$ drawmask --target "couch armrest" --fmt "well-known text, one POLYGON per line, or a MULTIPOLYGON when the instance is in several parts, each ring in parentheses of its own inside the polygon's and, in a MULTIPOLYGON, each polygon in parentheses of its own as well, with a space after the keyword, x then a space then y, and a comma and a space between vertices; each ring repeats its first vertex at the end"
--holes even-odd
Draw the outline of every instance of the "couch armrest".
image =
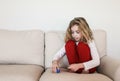
POLYGON ((119 78, 120 72, 120 60, 118 60, 114 58, 112 58, 108 56, 105 56, 101 58, 101 63, 99 67, 98 66, 98 71, 101 73, 106 75, 115 81, 120 81, 120 76, 119 78))

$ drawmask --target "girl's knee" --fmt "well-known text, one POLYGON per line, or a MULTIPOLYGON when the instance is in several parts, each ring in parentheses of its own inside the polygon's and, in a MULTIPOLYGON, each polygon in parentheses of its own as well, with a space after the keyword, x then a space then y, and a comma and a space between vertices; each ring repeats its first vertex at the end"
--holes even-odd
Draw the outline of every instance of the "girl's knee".
POLYGON ((68 46, 75 46, 76 45, 74 40, 68 40, 66 43, 65 47, 68 46))
POLYGON ((90 53, 90 49, 88 45, 89 44, 87 44, 83 42, 79 42, 77 47, 78 51, 84 51, 82 50, 86 51, 90 53))
POLYGON ((89 48, 88 44, 87 44, 83 42, 79 42, 78 45, 79 48, 89 48))
POLYGON ((66 53, 69 63, 69 64, 78 63, 79 62, 78 57, 77 50, 76 49, 76 45, 75 41, 71 40, 69 40, 68 42, 67 40, 65 47, 66 53))

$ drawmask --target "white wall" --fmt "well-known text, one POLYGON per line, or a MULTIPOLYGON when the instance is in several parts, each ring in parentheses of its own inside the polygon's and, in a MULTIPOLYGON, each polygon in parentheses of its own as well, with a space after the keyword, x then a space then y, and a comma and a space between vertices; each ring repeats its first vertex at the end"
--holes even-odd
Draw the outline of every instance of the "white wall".
POLYGON ((0 29, 22 30, 27 29, 41 29, 45 31, 52 30, 66 30, 66 29, 68 25, 69 21, 75 17, 81 16, 85 18, 88 22, 91 28, 94 29, 103 29, 107 31, 107 36, 108 45, 107 47, 108 55, 115 57, 120 58, 120 35, 119 37, 120 31, 120 0, 0 0, 0 29))

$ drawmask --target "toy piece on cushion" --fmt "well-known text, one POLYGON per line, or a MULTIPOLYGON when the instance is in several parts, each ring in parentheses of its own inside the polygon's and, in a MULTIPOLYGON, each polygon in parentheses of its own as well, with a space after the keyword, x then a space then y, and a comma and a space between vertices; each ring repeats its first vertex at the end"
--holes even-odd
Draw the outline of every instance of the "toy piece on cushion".
POLYGON ((56 73, 60 73, 60 69, 58 68, 56 68, 56 73))

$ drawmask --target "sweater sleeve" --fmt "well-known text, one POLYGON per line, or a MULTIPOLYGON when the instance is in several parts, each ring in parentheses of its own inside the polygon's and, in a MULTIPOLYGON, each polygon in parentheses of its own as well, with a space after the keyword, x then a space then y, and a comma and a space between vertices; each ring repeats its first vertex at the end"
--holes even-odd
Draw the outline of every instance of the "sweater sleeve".
POLYGON ((60 60, 65 54, 65 44, 55 55, 53 58, 53 60, 60 60))
POLYGON ((92 60, 88 61, 83 63, 85 68, 85 72, 86 71, 99 65, 100 64, 100 60, 98 52, 96 47, 94 41, 93 41, 88 44, 90 48, 92 60))

